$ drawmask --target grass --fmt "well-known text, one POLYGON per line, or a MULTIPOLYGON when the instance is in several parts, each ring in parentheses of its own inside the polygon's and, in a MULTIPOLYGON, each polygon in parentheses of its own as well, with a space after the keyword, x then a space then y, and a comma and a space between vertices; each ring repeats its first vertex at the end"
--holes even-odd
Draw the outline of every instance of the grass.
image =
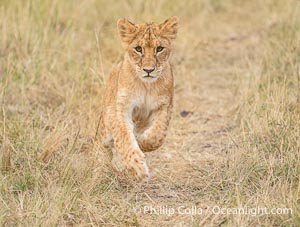
POLYGON ((15 1, 1 0, 0 5, 0 145, 1 168, 0 179, 0 226, 20 225, 48 226, 59 225, 89 225, 168 226, 172 225, 253 226, 300 226, 300 130, 300 2, 296 0, 280 1, 273 0, 261 1, 255 0, 246 2, 239 0, 213 1, 121 1, 115 2, 101 1, 15 1), (148 184, 130 183, 114 174, 105 153, 100 150, 97 135, 101 97, 110 70, 122 57, 123 52, 116 31, 116 20, 122 16, 137 21, 161 21, 172 15, 179 16, 181 25, 176 46, 172 58, 176 82, 173 118, 166 143, 160 150, 146 155, 152 176, 148 184), (214 214, 211 210, 215 205, 224 208, 244 207, 289 208, 294 212, 258 215, 214 214), (175 208, 196 206, 204 211, 201 215, 181 214, 167 215, 148 212, 140 213, 134 211, 148 206, 175 208))

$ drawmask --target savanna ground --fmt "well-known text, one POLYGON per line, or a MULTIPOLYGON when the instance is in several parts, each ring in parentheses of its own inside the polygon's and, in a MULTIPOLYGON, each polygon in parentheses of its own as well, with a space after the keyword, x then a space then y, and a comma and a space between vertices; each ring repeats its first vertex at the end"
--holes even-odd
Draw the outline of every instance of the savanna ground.
POLYGON ((166 1, 106 1, 102 0, 76 1, 45 1, 41 0, 23 1, 0 0, 0 130, 1 156, 0 193, 0 225, 10 226, 15 225, 38 226, 73 225, 184 226, 214 225, 237 226, 300 226, 300 93, 300 0, 254 0, 250 1, 236 0, 166 1), (155 152, 146 155, 152 176, 148 183, 128 183, 114 174, 109 163, 107 155, 101 151, 97 137, 101 97, 109 71, 122 57, 123 52, 116 31, 116 20, 123 16, 137 22, 152 21, 162 21, 173 14, 180 18, 180 28, 172 59, 176 81, 175 94, 175 106, 168 136, 164 146, 155 152), (275 214, 250 215, 216 214, 211 211, 214 206, 225 208, 241 207, 290 208, 292 212, 279 211, 275 214), (150 206, 157 208, 162 207, 172 208, 196 206, 203 210, 203 214, 179 214, 167 215, 162 211, 158 214, 137 211, 150 206))

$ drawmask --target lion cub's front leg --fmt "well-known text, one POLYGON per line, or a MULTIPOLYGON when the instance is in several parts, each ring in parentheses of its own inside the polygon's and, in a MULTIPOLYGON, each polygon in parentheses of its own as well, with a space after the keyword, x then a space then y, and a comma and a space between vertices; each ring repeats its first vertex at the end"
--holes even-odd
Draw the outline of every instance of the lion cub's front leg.
POLYGON ((153 119, 151 123, 149 128, 144 131, 141 135, 137 136, 137 139, 139 146, 142 150, 142 151, 147 152, 153 151, 157 149, 162 145, 167 133, 167 129, 169 124, 171 113, 172 103, 163 105, 157 110, 152 114, 154 114, 153 119))
POLYGON ((112 126, 112 134, 114 142, 115 150, 113 153, 113 159, 112 161, 115 167, 119 171, 126 171, 131 174, 137 179, 142 180, 149 176, 149 171, 145 160, 145 156, 139 147, 133 132, 132 112, 132 108, 130 107, 130 103, 126 96, 123 95, 117 99, 115 115, 114 119, 111 120, 112 126))

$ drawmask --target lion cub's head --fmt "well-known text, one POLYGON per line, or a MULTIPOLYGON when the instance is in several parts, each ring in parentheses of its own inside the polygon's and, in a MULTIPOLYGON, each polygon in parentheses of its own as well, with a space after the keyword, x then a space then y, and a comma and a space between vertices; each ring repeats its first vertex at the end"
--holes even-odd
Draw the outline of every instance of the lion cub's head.
POLYGON ((176 37, 177 32, 178 18, 174 16, 168 19, 161 24, 155 23, 135 24, 131 22, 126 19, 119 19, 117 24, 119 36, 121 37, 122 44, 126 51, 127 51, 130 62, 135 66, 137 75, 143 80, 150 82, 155 81, 161 74, 165 63, 167 62, 170 55, 172 44, 176 37))

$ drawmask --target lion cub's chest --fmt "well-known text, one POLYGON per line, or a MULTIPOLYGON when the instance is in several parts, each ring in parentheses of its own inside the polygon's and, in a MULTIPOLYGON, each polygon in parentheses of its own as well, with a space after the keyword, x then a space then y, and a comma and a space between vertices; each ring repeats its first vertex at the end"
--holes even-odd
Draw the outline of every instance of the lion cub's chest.
POLYGON ((161 104, 161 98, 156 96, 144 95, 140 95, 142 96, 136 97, 134 98, 133 103, 133 119, 144 120, 148 119, 153 111, 157 110, 161 104))
POLYGON ((160 107, 161 103, 162 103, 160 98, 159 97, 147 96, 141 96, 136 98, 133 103, 134 104, 132 116, 132 119, 134 123, 134 127, 135 133, 141 133, 148 127, 150 123, 155 117, 155 111, 160 107))

